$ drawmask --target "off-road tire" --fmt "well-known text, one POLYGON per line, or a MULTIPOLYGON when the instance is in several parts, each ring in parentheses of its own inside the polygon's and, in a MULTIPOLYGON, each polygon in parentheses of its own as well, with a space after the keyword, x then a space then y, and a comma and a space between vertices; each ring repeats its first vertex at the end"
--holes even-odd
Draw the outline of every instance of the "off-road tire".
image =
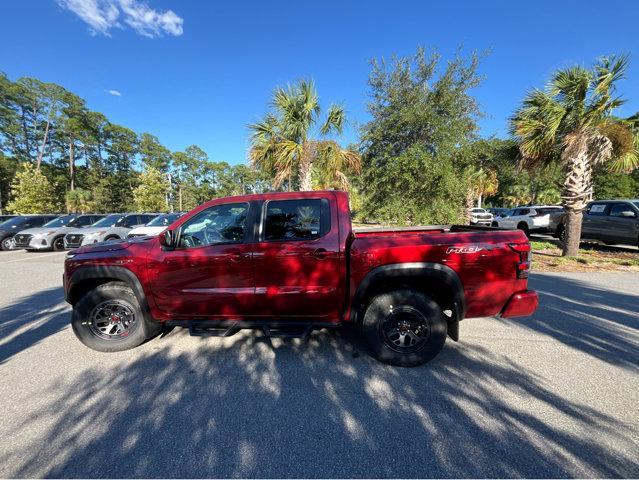
POLYGON ((409 289, 400 289, 376 295, 368 305, 362 323, 362 332, 373 356, 382 362, 398 366, 410 367, 420 365, 433 359, 442 349, 445 343, 447 334, 447 325, 445 317, 439 305, 424 293, 409 289), (391 345, 388 336, 384 333, 386 325, 393 322, 398 313, 406 310, 410 314, 419 314, 424 321, 427 328, 427 335, 421 344, 415 347, 416 351, 402 352, 400 347, 391 345))
POLYGON ((110 282, 98 286, 83 296, 76 304, 73 309, 71 323, 75 335, 83 344, 92 349, 103 352, 113 352, 126 350, 134 348, 161 332, 161 324, 152 320, 147 320, 132 289, 123 282, 110 282), (116 301, 123 307, 131 311, 135 320, 131 325, 126 335, 107 339, 97 333, 92 321, 92 316, 99 305, 109 301, 116 301))

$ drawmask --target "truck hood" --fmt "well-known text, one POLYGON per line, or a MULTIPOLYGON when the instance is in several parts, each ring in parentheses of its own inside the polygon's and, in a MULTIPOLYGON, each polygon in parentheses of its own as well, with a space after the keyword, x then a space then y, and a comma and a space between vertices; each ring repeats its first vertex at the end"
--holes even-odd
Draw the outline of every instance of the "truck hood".
POLYGON ((107 241, 94 244, 91 244, 80 247, 72 251, 74 255, 86 253, 94 253, 114 251, 123 250, 129 248, 132 244, 151 243, 155 238, 141 237, 135 237, 122 240, 107 241))
POLYGON ((129 231, 129 235, 157 235, 169 227, 166 226, 145 226, 139 227, 133 229, 129 231))

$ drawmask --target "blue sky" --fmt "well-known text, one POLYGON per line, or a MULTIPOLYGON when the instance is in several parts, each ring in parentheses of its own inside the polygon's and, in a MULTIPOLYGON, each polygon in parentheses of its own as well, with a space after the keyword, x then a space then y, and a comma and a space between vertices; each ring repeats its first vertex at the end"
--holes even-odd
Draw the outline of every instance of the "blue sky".
POLYGON ((599 55, 624 52, 631 54, 631 67, 620 91, 629 101, 620 113, 629 114, 639 111, 639 51, 638 47, 639 1, 512 1, 490 2, 365 1, 267 2, 164 0, 3 0, 0 5, 0 67, 12 80, 25 75, 60 84, 87 100, 89 107, 138 132, 154 133, 173 151, 195 143, 205 149, 213 160, 244 163, 248 144, 247 125, 265 113, 272 88, 302 77, 315 79, 323 105, 338 101, 346 105, 351 123, 342 139, 344 144, 357 139, 357 125, 366 122, 367 80, 370 58, 412 54, 418 45, 435 46, 447 57, 461 45, 467 50, 491 50, 479 69, 486 81, 474 92, 488 116, 480 122, 483 136, 507 135, 507 119, 528 88, 542 86, 552 71, 559 67, 578 63, 588 65, 599 55))

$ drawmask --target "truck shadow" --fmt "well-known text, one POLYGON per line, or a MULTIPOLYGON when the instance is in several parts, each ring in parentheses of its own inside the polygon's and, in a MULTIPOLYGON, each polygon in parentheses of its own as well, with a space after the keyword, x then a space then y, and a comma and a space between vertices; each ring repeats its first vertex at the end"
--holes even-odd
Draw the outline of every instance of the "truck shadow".
POLYGON ((633 428, 583 403, 572 402, 553 393, 538 375, 479 346, 449 345, 437 359, 422 367, 407 369, 388 367, 357 353, 362 346, 350 334, 317 332, 306 343, 274 341, 274 347, 258 335, 242 333, 228 339, 195 340, 180 338, 186 333, 179 330, 146 345, 136 357, 114 363, 96 353, 97 361, 72 380, 54 380, 37 394, 43 400, 37 409, 13 420, 5 435, 9 439, 30 431, 29 439, 6 447, 0 455, 5 477, 476 477, 635 477, 639 474, 633 428), (191 348, 183 351, 170 346, 187 340, 191 348))
POLYGON ((40 291, 34 294, 20 298, 11 304, 0 307, 0 365, 14 355, 37 344, 44 339, 62 330, 69 322, 69 305, 64 302, 64 294, 61 286, 40 291))
POLYGON ((530 279, 529 286, 540 294, 539 308, 532 317, 516 320, 520 325, 553 338, 571 347, 611 364, 633 370, 639 370, 639 295, 634 295, 596 286, 591 283, 556 275, 533 274, 530 279))

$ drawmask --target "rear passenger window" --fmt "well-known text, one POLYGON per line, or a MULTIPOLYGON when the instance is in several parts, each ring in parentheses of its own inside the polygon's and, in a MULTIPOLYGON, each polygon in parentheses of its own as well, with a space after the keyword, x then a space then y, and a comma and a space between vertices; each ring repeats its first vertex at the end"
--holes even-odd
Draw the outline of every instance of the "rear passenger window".
POLYGON ((587 214, 592 215, 599 216, 603 216, 606 208, 607 204, 592 204, 588 210, 587 214))
POLYGON ((264 240, 271 241, 311 240, 321 236, 330 229, 328 203, 320 199, 310 199, 308 200, 273 201, 267 202, 264 223, 264 240))

